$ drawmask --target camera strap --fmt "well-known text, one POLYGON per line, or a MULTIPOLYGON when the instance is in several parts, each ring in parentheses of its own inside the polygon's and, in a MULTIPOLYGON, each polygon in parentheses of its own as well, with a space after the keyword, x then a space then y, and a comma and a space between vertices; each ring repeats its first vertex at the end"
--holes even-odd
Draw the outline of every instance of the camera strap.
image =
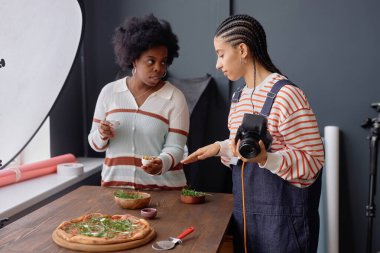
POLYGON ((267 93, 267 97, 265 101, 262 109, 260 113, 262 115, 266 117, 268 117, 270 113, 272 106, 277 95, 281 88, 286 85, 290 85, 297 86, 289 80, 287 79, 277 81, 272 87, 271 90, 267 93))
POLYGON ((238 89, 233 93, 231 101, 232 103, 236 103, 239 102, 243 89, 245 85, 244 86, 238 87, 238 89))

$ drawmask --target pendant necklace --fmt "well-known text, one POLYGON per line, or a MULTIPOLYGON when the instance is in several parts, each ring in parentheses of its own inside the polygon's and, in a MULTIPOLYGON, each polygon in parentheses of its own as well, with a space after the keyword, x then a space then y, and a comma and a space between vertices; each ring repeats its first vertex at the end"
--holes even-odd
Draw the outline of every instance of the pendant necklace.
POLYGON ((136 96, 132 91, 132 90, 128 81, 129 78, 126 79, 126 84, 128 88, 132 94, 136 101, 137 101, 137 99, 143 96, 154 88, 155 87, 151 87, 145 91, 141 94, 136 96))

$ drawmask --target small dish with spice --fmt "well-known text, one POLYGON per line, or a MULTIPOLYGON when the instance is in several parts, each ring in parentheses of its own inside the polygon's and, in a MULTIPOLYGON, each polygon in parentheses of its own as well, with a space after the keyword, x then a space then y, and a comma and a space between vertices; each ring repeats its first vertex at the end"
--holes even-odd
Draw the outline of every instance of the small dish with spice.
POLYGON ((156 217, 157 213, 157 209, 155 208, 142 208, 140 212, 141 216, 148 219, 152 219, 156 217))

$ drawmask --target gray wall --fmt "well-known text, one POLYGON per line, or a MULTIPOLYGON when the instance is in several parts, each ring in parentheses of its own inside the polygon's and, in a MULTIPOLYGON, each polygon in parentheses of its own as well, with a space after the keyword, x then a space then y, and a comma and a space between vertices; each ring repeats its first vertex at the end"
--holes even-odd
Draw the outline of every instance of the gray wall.
MULTIPOLYGON (((112 48, 110 42, 114 27, 129 15, 140 15, 152 12, 157 16, 169 20, 180 41, 180 58, 175 60, 170 71, 179 77, 198 77, 210 73, 216 80, 220 101, 212 113, 220 118, 220 122, 225 122, 231 91, 227 82, 215 69, 215 56, 212 44, 212 35, 218 23, 230 14, 245 13, 253 15, 261 22, 267 33, 269 51, 273 61, 281 71, 304 90, 317 116, 321 133, 325 125, 335 125, 341 128, 340 187, 340 208, 341 252, 365 252, 367 224, 365 209, 368 197, 369 179, 369 155, 368 140, 369 130, 362 129, 361 125, 366 118, 378 115, 369 105, 373 102, 380 102, 380 85, 375 77, 380 65, 380 30, 380 2, 376 0, 356 1, 352 0, 318 1, 308 1, 292 0, 285 1, 263 0, 248 1, 238 0, 160 0, 120 0, 116 1, 93 0, 84 2, 86 15, 85 54, 85 86, 80 83, 80 61, 76 62, 74 71, 52 113, 52 148, 56 154, 75 151, 78 156, 86 153, 85 134, 88 130, 97 96, 102 86, 115 79, 118 69, 114 63, 112 48), (84 94, 83 99, 79 99, 77 93, 84 94)), ((380 217, 375 217, 374 222, 374 250, 380 250, 380 217)), ((208 173, 209 177, 203 178, 204 188, 213 181, 212 190, 226 188, 216 185, 225 183, 220 177, 215 184, 213 179, 214 173, 208 173)), ((378 194, 374 203, 380 203, 378 194)), ((240 81, 231 86, 236 87, 240 81)), ((90 156, 96 155, 89 151, 90 156)))

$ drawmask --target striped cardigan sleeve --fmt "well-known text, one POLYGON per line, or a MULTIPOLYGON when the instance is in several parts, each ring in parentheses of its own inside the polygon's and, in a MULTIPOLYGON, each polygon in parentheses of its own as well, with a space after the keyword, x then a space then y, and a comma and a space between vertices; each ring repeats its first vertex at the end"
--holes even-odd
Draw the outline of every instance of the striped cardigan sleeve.
POLYGON ((268 153, 268 158, 266 164, 262 166, 293 184, 303 187, 307 186, 313 183, 319 170, 323 167, 324 161, 324 153, 323 144, 320 136, 316 118, 305 96, 301 90, 293 86, 285 86, 279 93, 272 108, 268 121, 268 127, 273 136, 280 136, 279 141, 273 143, 272 148, 272 152, 268 153))
POLYGON ((169 130, 164 143, 162 151, 160 157, 163 162, 163 173, 172 169, 183 159, 184 152, 184 148, 186 144, 189 130, 189 112, 186 100, 183 94, 176 89, 173 94, 172 101, 172 110, 169 117, 169 130))
POLYGON ((96 105, 91 130, 88 136, 88 142, 92 149, 98 152, 105 152, 107 148, 109 143, 109 139, 102 136, 99 131, 98 128, 101 120, 104 120, 106 117, 106 109, 105 104, 103 100, 105 95, 105 90, 104 87, 99 95, 96 105))

